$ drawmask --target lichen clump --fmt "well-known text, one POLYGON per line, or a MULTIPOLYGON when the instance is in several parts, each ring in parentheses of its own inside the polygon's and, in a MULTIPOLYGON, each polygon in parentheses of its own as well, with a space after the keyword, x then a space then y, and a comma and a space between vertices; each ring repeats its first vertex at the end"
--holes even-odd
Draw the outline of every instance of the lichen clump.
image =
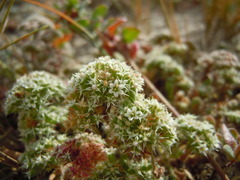
POLYGON ((29 177, 42 173, 54 170, 55 176, 64 179, 160 179, 163 175, 163 167, 155 161, 154 156, 160 153, 170 152, 172 146, 175 145, 178 139, 189 142, 192 148, 205 152, 214 149, 218 147, 218 142, 215 136, 213 127, 206 123, 196 121, 194 116, 182 116, 178 118, 176 123, 168 112, 165 106, 154 99, 146 98, 142 93, 143 87, 143 80, 140 74, 132 69, 123 62, 107 57, 100 57, 93 62, 83 66, 77 73, 73 75, 69 83, 69 87, 66 89, 61 80, 54 76, 44 72, 34 72, 19 79, 13 88, 9 91, 5 106, 6 113, 18 113, 19 117, 19 128, 26 150, 21 157, 22 166, 27 169, 29 177))
MULTIPOLYGON (((100 57, 93 62, 81 68, 78 73, 74 74, 70 81, 67 97, 67 102, 69 109, 68 121, 66 123, 66 127, 72 130, 76 133, 85 132, 89 132, 100 135, 105 138, 109 147, 118 148, 119 152, 124 157, 122 161, 128 161, 132 160, 136 164, 144 159, 151 162, 151 154, 158 149, 170 149, 171 145, 175 143, 177 136, 172 117, 167 111, 165 106, 153 99, 145 98, 141 92, 142 90, 143 80, 140 74, 134 71, 123 62, 107 57, 100 57)), ((115 169, 115 162, 108 162, 108 165, 115 169)), ((118 169, 119 174, 124 174, 121 169, 121 164, 118 169)))
POLYGON ((144 67, 144 71, 147 76, 156 84, 162 84, 160 88, 167 97, 168 99, 173 100, 173 99, 175 95, 179 90, 184 90, 182 91, 188 92, 188 90, 194 86, 194 82, 190 79, 184 69, 184 66, 177 61, 177 60, 173 58, 169 55, 164 53, 162 49, 158 48, 154 48, 150 53, 146 55, 145 59, 146 59, 144 67))
POLYGON ((172 119, 170 115, 166 110, 165 106, 159 103, 155 100, 144 98, 144 95, 140 93, 142 90, 143 80, 140 75, 140 74, 134 71, 123 62, 107 57, 101 57, 95 61, 81 68, 79 72, 74 75, 70 81, 70 89, 67 98, 69 106, 69 116, 67 124, 73 129, 77 131, 83 131, 88 130, 97 134, 101 129, 105 129, 105 133, 109 134, 109 140, 113 146, 124 144, 129 147, 133 145, 139 150, 134 150, 135 153, 139 151, 144 151, 148 143, 152 146, 158 145, 166 143, 168 148, 176 140, 176 134, 172 125, 172 119))
POLYGON ((206 121, 199 121, 196 116, 189 114, 185 115, 182 115, 178 118, 176 120, 179 141, 184 142, 188 146, 187 148, 192 151, 195 152, 205 154, 210 151, 215 150, 219 148, 220 142, 218 139, 213 125, 212 125, 206 121))
POLYGON ((65 88, 63 84, 62 80, 57 77, 46 72, 40 71, 36 71, 34 72, 24 76, 17 80, 17 81, 11 90, 8 92, 6 101, 5 106, 5 111, 7 114, 16 112, 21 113, 23 113, 29 111, 39 111, 43 109, 43 108, 52 104, 57 101, 61 98, 63 98, 65 88))
POLYGON ((25 144, 25 151, 20 158, 23 164, 23 167, 29 170, 27 175, 31 176, 35 175, 42 171, 46 171, 51 170, 55 161, 51 156, 53 149, 62 142, 66 140, 66 135, 59 135, 55 128, 57 124, 62 124, 67 118, 68 109, 61 107, 61 102, 64 98, 64 94, 65 88, 62 80, 55 76, 45 72, 37 71, 20 78, 9 92, 8 92, 5 104, 5 110, 6 114, 14 113, 18 113, 18 127, 22 140, 25 144))

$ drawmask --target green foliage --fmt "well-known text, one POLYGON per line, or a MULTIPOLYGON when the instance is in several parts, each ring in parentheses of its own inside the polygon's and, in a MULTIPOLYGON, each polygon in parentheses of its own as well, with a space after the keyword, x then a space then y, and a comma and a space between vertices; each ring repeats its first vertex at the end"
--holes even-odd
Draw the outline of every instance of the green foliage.
MULTIPOLYGON (((160 179, 163 175, 161 166, 155 162, 154 156, 159 152, 163 157, 173 146, 186 144, 191 151, 204 154, 219 147, 219 143, 213 126, 206 122, 197 121, 195 116, 191 115, 180 116, 175 122, 164 105, 154 99, 146 98, 141 93, 143 89, 143 80, 140 74, 133 70, 123 62, 107 57, 101 57, 92 62, 81 67, 79 71, 72 76, 67 90, 60 79, 50 74, 43 72, 34 72, 19 79, 8 93, 5 105, 6 113, 19 113, 19 129, 26 149, 21 158, 22 166, 28 170, 29 177, 42 173, 46 173, 54 169, 58 177, 64 179, 117 179, 121 178, 140 179, 160 179), (72 134, 72 136, 56 129, 58 125, 72 134), (65 106, 61 105, 65 97, 65 106)), ((174 65, 169 71, 181 75, 182 69, 174 65)))
POLYGON ((240 111, 238 110, 234 110, 236 111, 229 111, 223 112, 223 115, 227 117, 230 121, 237 122, 235 123, 240 124, 240 111))
POLYGON ((43 172, 48 171, 54 168, 55 159, 51 155, 52 151, 58 144, 66 139, 66 135, 59 135, 55 128, 58 123, 62 124, 66 120, 67 110, 60 106, 63 99, 65 88, 62 81, 55 76, 45 72, 36 71, 28 75, 26 75, 17 80, 12 89, 8 92, 5 104, 5 111, 7 114, 12 113, 18 113, 18 126, 22 140, 25 144, 25 152, 21 155, 20 159, 23 164, 23 167, 29 170, 27 175, 30 177, 43 172))
POLYGON ((8 92, 7 97, 7 99, 5 105, 5 109, 7 114, 11 113, 18 112, 21 114, 30 111, 39 111, 43 109, 43 108, 55 103, 59 102, 62 97, 63 99, 63 96, 65 88, 62 81, 58 78, 57 77, 52 75, 45 72, 37 72, 37 71, 25 76, 24 76, 17 81, 12 89, 8 92))
POLYGON ((95 19, 101 18, 105 16, 107 14, 108 10, 106 6, 104 5, 101 5, 97 6, 94 10, 92 14, 92 18, 95 19))
POLYGON ((126 43, 130 43, 137 39, 138 35, 139 35, 140 31, 134 27, 127 27, 122 30, 122 35, 123 39, 126 43))
POLYGON ((170 56, 166 54, 164 54, 162 49, 158 48, 154 48, 150 53, 146 55, 145 72, 153 81, 153 82, 163 84, 164 90, 165 93, 170 100, 173 100, 174 96, 174 94, 176 94, 178 90, 182 90, 186 91, 193 87, 194 86, 194 82, 187 76, 184 70, 183 66, 170 56))
POLYGON ((20 156, 20 160, 23 168, 28 170, 27 174, 29 178, 42 173, 46 173, 49 171, 53 170, 58 164, 57 159, 53 155, 54 151, 52 150, 62 143, 68 139, 65 135, 59 135, 55 136, 48 134, 47 137, 42 138, 35 142, 30 145, 26 146, 26 149, 24 153, 20 156))

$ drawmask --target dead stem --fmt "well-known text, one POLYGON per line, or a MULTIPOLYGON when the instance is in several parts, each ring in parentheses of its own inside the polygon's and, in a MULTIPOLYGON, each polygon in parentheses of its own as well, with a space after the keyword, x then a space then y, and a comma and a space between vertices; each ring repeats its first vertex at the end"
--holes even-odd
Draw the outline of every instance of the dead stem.
POLYGON ((173 6, 172 2, 163 0, 159 0, 163 13, 164 16, 169 29, 171 34, 172 35, 175 42, 180 43, 181 41, 180 37, 179 32, 176 21, 174 17, 173 6))
POLYGON ((215 160, 212 156, 211 154, 207 154, 207 156, 210 162, 215 169, 222 179, 223 180, 229 180, 228 176, 227 176, 223 170, 215 160))
POLYGON ((187 149, 185 153, 184 151, 184 153, 180 158, 180 159, 183 163, 192 152, 192 150, 191 149, 187 149))
POLYGON ((0 50, 1 50, 5 49, 14 44, 15 44, 24 39, 40 31, 48 28, 49 26, 46 25, 41 27, 40 28, 33 31, 27 34, 26 34, 10 43, 5 45, 1 47, 0 46, 0 50))
POLYGON ((230 146, 231 146, 232 149, 235 149, 237 147, 237 143, 235 139, 232 135, 227 127, 224 123, 222 123, 220 124, 223 136, 224 139, 226 143, 230 146))
POLYGON ((28 3, 36 5, 49 11, 55 14, 56 14, 67 21, 73 25, 85 35, 88 40, 90 40, 91 43, 96 46, 93 35, 84 27, 78 23, 73 19, 71 17, 56 9, 48 6, 45 4, 43 4, 39 2, 32 0, 21 0, 24 1, 28 3))
MULTIPOLYGON (((180 114, 179 113, 164 96, 155 86, 143 73, 142 76, 144 80, 146 85, 157 97, 157 99, 166 105, 170 112, 172 112, 175 117, 179 117, 180 114)), ((139 68, 133 60, 128 60, 129 64, 131 65, 133 69, 139 72, 141 72, 139 68)))
POLYGON ((19 163, 17 160, 10 156, 1 151, 0 152, 0 156, 7 160, 11 161, 12 162, 16 165, 20 164, 19 163))
POLYGON ((156 167, 155 160, 153 153, 154 153, 152 150, 151 155, 151 161, 153 168, 152 167, 153 170, 152 172, 154 176, 155 174, 156 167))
MULTIPOLYGON (((3 19, 0 25, 0 35, 3 33, 5 25, 6 25, 7 18, 13 5, 15 0, 11 0, 10 5, 8 7, 3 19)), ((1 5, 0 9, 1 8, 2 11, 3 5, 5 4, 5 0, 1 5)))
POLYGON ((1 141, 1 140, 5 139, 5 136, 6 138, 9 134, 10 133, 12 132, 12 128, 8 128, 6 132, 2 135, 0 137, 0 143, 1 141))

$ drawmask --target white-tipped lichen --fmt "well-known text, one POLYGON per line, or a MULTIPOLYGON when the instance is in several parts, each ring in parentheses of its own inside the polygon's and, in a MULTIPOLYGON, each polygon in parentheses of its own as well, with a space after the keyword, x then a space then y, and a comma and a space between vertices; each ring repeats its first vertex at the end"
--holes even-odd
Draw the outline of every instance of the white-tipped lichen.
POLYGON ((212 125, 206 121, 199 121, 196 116, 189 114, 185 115, 182 115, 178 118, 176 120, 176 125, 178 133, 178 138, 180 143, 183 142, 186 144, 188 149, 194 152, 206 154, 207 152, 215 150, 219 148, 220 143, 216 135, 216 133, 213 125, 212 125))
POLYGON ((67 140, 67 139, 66 135, 60 135, 56 136, 50 136, 43 138, 28 146, 26 146, 26 149, 24 153, 20 156, 20 160, 23 168, 28 170, 27 174, 29 178, 40 173, 44 173, 50 171, 55 167, 57 166, 57 160, 55 156, 53 156, 54 151, 55 147, 56 147, 62 143, 67 140))
POLYGON ((105 117, 113 106, 117 107, 124 103, 133 103, 137 97, 138 92, 142 91, 143 80, 140 74, 134 71, 128 66, 123 62, 107 57, 100 57, 95 61, 84 66, 80 69, 78 73, 74 74, 69 83, 70 86, 67 97, 67 102, 69 106, 69 119, 68 126, 71 128, 83 130, 88 129, 99 124, 103 122, 105 117))
POLYGON ((139 155, 147 151, 150 152, 156 149, 169 149, 174 142, 176 141, 177 137, 175 128, 173 125, 173 120, 171 116, 167 111, 165 106, 161 104, 154 99, 149 99, 141 98, 136 100, 134 104, 129 105, 125 106, 117 112, 111 115, 111 119, 109 131, 112 141, 117 142, 119 146, 123 145, 129 151, 125 152, 134 155, 139 155))
POLYGON ((187 44, 182 43, 178 43, 173 42, 166 44, 163 48, 163 52, 167 54, 176 55, 181 55, 179 56, 186 54, 189 50, 189 46, 188 48, 187 44))
MULTIPOLYGON (((35 72, 20 78, 8 94, 5 106, 6 113, 18 113, 20 133, 26 149, 21 158, 22 166, 28 170, 29 177, 50 171, 54 169, 58 179, 131 179, 135 180, 144 179, 163 179, 165 169, 158 164, 158 155, 165 156, 174 145, 182 147, 182 143, 193 152, 204 153, 219 148, 219 141, 216 136, 214 127, 207 122, 198 121, 196 116, 190 115, 181 116, 174 121, 171 115, 163 104, 154 99, 146 98, 141 94, 143 83, 141 75, 133 70, 123 62, 107 57, 100 57, 93 62, 83 66, 70 80, 68 91, 65 92, 65 88, 61 80, 56 77, 44 72, 35 72), (63 101, 66 92, 65 107, 63 101)), ((164 55, 162 60, 153 60, 149 65, 158 65, 162 72, 161 80, 167 79, 166 86, 167 91, 169 83, 175 82, 179 88, 185 85, 191 86, 183 69, 180 65, 168 56, 164 55)), ((172 89, 172 94, 176 93, 180 89, 172 89)))
POLYGON ((60 103, 63 99, 65 88, 61 79, 57 78, 57 77, 46 72, 35 71, 18 79, 16 83, 10 91, 8 92, 5 104, 5 110, 6 114, 13 113, 18 113, 19 120, 18 124, 22 139, 25 143, 32 142, 42 137, 47 137, 51 135, 56 133, 54 127, 57 123, 61 123, 66 120, 67 110, 59 106, 60 103))
MULTIPOLYGON (((93 174, 89 179, 89 180, 93 180, 97 179, 106 180, 126 179, 137 180, 143 179, 150 180, 158 180, 162 179, 163 174, 158 174, 153 173, 153 165, 151 161, 152 160, 148 158, 137 160, 130 160, 123 156, 121 158, 117 158, 114 156, 112 156, 105 162, 96 168, 95 172, 93 174)), ((161 166, 160 168, 157 164, 155 168, 160 170, 161 166)))
MULTIPOLYGON (((221 92, 223 88, 227 94, 231 94, 231 89, 236 88, 234 87, 239 87, 240 81, 240 63, 236 55, 224 50, 216 50, 209 54, 204 55, 202 56, 197 60, 198 64, 198 69, 199 73, 205 72, 204 73, 204 83, 202 83, 205 88, 201 88, 206 90, 205 94, 209 94, 211 95, 212 93, 221 92)), ((223 94, 222 93, 218 96, 221 98, 223 94)))
POLYGON ((230 121, 237 122, 235 123, 240 124, 240 111, 238 110, 233 110, 231 111, 227 111, 222 113, 223 115, 227 117, 230 121))
POLYGON ((13 87, 7 94, 7 98, 5 104, 5 111, 7 114, 11 113, 16 113, 14 112, 20 113, 28 111, 38 111, 47 106, 55 103, 58 102, 60 98, 63 98, 63 96, 65 88, 62 81, 57 77, 46 72, 39 71, 35 71, 18 79, 14 86, 13 87))
POLYGON ((93 102, 97 105, 101 105, 104 103, 109 106, 126 100, 133 101, 136 97, 136 93, 142 91, 143 80, 140 74, 134 71, 128 66, 123 62, 107 57, 100 57, 93 62, 86 65, 81 68, 78 73, 74 74, 70 81, 69 86, 70 84, 69 93, 70 99, 75 100, 83 99, 87 101, 87 103, 93 102))
POLYGON ((167 93, 171 93, 175 92, 178 88, 186 90, 193 87, 194 85, 193 81, 187 76, 182 65, 180 64, 170 56, 161 52, 162 51, 157 48, 151 51, 146 57, 145 70, 146 74, 154 81, 161 81, 165 87, 165 89, 167 93), (171 83, 173 87, 169 87, 171 83))
POLYGON ((68 110, 61 105, 62 104, 65 88, 61 79, 60 79, 55 76, 45 72, 36 71, 24 76, 20 78, 9 92, 8 92, 5 104, 5 110, 6 114, 13 113, 18 113, 18 128, 20 132, 21 138, 25 145, 25 151, 20 158, 24 168, 28 170, 27 174, 30 177, 53 169, 56 165, 55 159, 52 155, 53 149, 58 145, 67 139, 66 135, 60 135, 56 128, 57 124, 62 124, 67 118, 68 110))

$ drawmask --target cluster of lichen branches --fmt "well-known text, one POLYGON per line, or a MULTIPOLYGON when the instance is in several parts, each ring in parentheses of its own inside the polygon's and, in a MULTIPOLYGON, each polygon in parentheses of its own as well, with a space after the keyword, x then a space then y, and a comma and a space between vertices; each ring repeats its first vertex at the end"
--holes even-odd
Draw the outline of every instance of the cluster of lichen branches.
POLYGON ((164 156, 181 145, 186 147, 185 151, 189 151, 193 153, 205 153, 216 149, 220 145, 213 126, 206 122, 198 121, 194 115, 184 115, 174 120, 168 112, 165 106, 154 99, 145 98, 142 92, 144 83, 141 75, 133 70, 123 62, 107 57, 100 57, 93 62, 83 66, 78 73, 74 74, 66 87, 62 81, 56 77, 45 72, 34 72, 19 79, 12 89, 8 93, 5 108, 7 114, 12 113, 18 113, 19 121, 19 130, 26 149, 21 158, 24 167, 28 172, 29 177, 49 172, 53 172, 55 176, 64 179, 160 179, 170 174, 162 172, 165 165, 156 160, 159 155, 164 156))

